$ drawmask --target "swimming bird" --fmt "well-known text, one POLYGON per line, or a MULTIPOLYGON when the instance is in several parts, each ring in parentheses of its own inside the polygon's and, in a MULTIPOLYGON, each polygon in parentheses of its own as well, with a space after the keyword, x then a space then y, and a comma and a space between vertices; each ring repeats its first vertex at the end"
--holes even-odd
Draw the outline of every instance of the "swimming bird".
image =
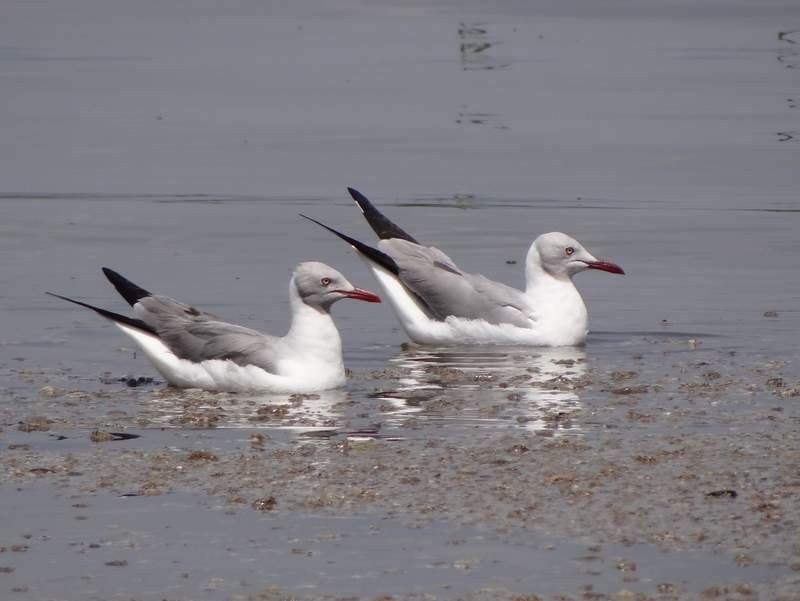
POLYGON ((133 308, 135 319, 53 293, 48 294, 90 309, 112 322, 133 340, 162 376, 173 386, 221 391, 238 391, 307 392, 339 387, 345 383, 340 336, 330 314, 331 306, 340 299, 347 298, 378 303, 381 299, 372 292, 356 288, 338 271, 320 262, 303 262, 295 268, 289 284, 289 293, 292 318, 288 333, 282 337, 270 336, 245 327, 224 322, 214 315, 161 295, 155 295, 131 282, 115 271, 104 267, 103 272, 116 289, 133 308))
POLYGON ((409 338, 419 344, 442 345, 465 344, 505 344, 539 346, 571 346, 584 344, 588 331, 588 314, 586 306, 572 279, 576 274, 589 269, 619 274, 625 273, 617 264, 597 258, 572 237, 560 232, 541 234, 531 245, 526 258, 526 289, 519 290, 483 276, 464 271, 448 256, 436 247, 423 245, 386 217, 362 194, 353 188, 347 189, 380 240, 374 248, 309 217, 304 216, 349 243, 373 272, 409 338))

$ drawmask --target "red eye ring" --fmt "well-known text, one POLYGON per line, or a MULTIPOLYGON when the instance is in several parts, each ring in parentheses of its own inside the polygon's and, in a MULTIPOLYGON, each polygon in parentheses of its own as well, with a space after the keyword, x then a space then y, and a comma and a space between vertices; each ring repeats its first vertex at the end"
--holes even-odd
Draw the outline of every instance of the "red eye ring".
POLYGON ((566 247, 565 252, 567 256, 570 256, 574 254, 575 250, 573 247, 566 247))
POLYGON ((323 277, 320 281, 320 283, 324 286, 328 286, 330 285, 332 281, 331 279, 327 277, 323 277))

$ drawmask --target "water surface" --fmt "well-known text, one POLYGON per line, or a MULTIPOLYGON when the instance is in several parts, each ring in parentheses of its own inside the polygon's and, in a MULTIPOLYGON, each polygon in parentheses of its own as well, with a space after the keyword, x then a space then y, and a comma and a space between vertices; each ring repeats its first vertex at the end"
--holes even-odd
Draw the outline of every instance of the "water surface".
POLYGON ((770 597, 793 587, 792 519, 796 519, 797 404, 790 392, 799 380, 798 98, 800 9, 790 4, 730 1, 624 3, 620 2, 372 2, 194 3, 5 2, 0 9, 0 131, 0 321, 0 446, 5 476, 0 547, 27 544, 28 551, 0 553, 0 590, 20 598, 243 598, 271 587, 301 596, 376 595, 495 598, 516 593, 610 594, 621 590, 684 595, 715 585, 750 586, 770 597), (296 215, 306 213, 368 242, 374 238, 344 190, 357 186, 417 239, 445 250, 462 268, 522 287, 524 254, 536 234, 561 229, 626 269, 624 278, 591 272, 575 279, 590 308, 591 332, 585 349, 409 348, 389 306, 341 302, 334 309, 351 375, 346 388, 305 397, 188 393, 169 390, 123 336, 97 316, 44 295, 47 289, 121 312, 128 309, 99 272, 107 265, 147 288, 215 312, 228 320, 281 335, 288 325, 288 274, 299 261, 322 258, 363 288, 376 284, 347 246, 296 215), (101 444, 89 439, 97 429, 139 436, 101 444), (259 513, 251 504, 273 494, 276 513, 259 513), (25 431, 36 415, 50 420, 47 431, 25 431), (155 382, 128 388, 129 377, 155 377, 155 382))

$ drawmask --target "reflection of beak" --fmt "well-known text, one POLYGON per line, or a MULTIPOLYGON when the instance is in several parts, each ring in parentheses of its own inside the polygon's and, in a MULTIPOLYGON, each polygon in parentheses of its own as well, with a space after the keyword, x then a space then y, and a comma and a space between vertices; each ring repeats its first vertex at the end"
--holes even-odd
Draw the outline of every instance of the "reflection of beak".
POLYGON ((619 274, 623 274, 625 273, 621 267, 614 263, 609 261, 603 260, 598 260, 594 261, 586 261, 586 264, 589 269, 595 269, 605 271, 610 273, 619 274))
POLYGON ((345 297, 365 301, 365 302, 380 303, 381 301, 380 297, 369 291, 357 288, 350 290, 335 290, 334 292, 338 293, 345 297))

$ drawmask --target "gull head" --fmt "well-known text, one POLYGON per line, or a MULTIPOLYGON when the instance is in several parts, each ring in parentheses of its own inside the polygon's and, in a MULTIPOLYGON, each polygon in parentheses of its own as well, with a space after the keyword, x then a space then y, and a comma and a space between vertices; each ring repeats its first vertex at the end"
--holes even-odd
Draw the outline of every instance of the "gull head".
POLYGON ((579 242, 570 236, 560 232, 551 232, 538 236, 532 245, 527 262, 538 262, 538 267, 547 273, 557 278, 571 278, 576 274, 589 269, 599 270, 617 274, 624 274, 623 269, 613 262, 597 258, 593 255, 579 242))
POLYGON ((306 304, 312 307, 327 311, 333 303, 344 298, 348 298, 376 303, 381 302, 379 297, 372 292, 355 287, 337 270, 323 263, 314 261, 300 263, 293 271, 292 284, 301 300, 306 304))

